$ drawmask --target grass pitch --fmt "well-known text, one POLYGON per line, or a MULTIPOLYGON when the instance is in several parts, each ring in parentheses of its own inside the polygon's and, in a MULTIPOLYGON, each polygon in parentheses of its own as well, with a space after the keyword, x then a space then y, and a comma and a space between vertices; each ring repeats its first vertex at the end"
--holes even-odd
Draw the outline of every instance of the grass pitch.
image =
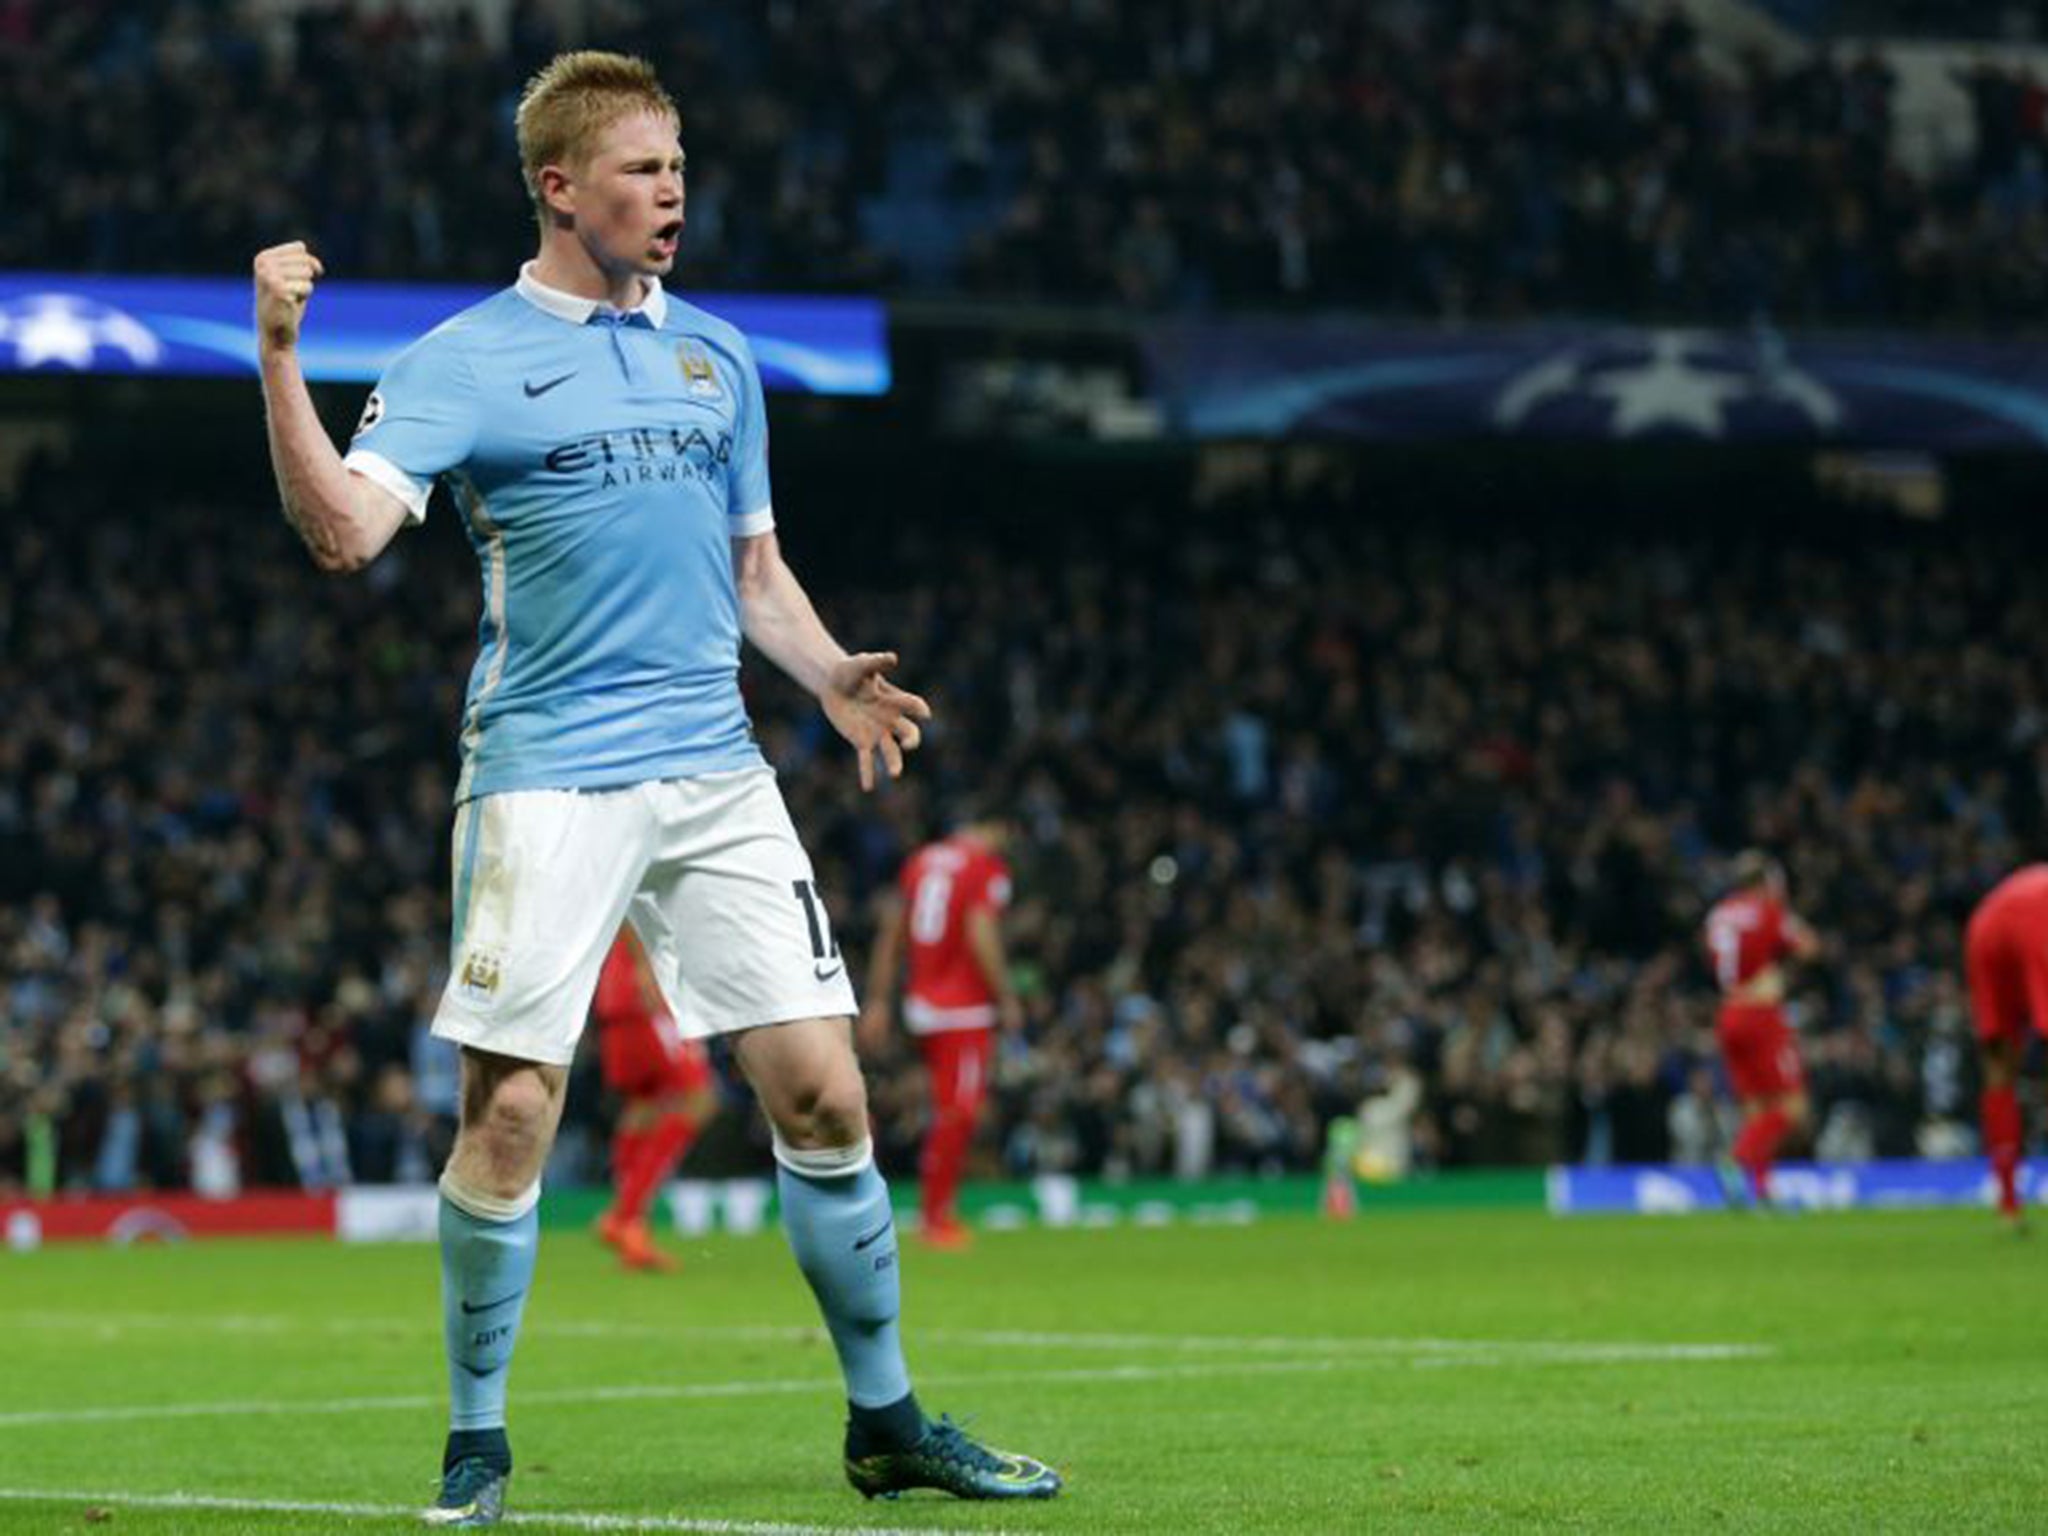
MULTIPOLYGON (((550 1232, 513 1379, 514 1518, 522 1528, 563 1530, 1216 1532, 1477 1531, 2024 1531, 2048 1522, 2041 1437, 2048 1400, 2048 1236, 2014 1241, 1979 1212, 1559 1221, 1531 1214, 1415 1212, 1336 1225, 1282 1218, 1252 1227, 993 1233, 962 1255, 904 1248, 909 1352, 926 1406, 974 1416, 978 1433, 1060 1464, 1070 1491, 1048 1506, 965 1506, 931 1497, 865 1504, 840 1479, 837 1374, 800 1279, 776 1235, 695 1241, 677 1277, 625 1276, 582 1234, 550 1232)), ((430 1499, 443 1424, 436 1258, 430 1246, 225 1243, 0 1254, 0 1531, 317 1532, 407 1528, 401 1513, 430 1499)))

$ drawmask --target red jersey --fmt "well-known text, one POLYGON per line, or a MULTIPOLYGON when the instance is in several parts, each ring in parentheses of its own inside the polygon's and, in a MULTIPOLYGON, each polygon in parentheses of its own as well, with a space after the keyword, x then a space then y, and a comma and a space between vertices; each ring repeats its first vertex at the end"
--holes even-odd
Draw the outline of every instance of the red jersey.
POLYGON ((1745 891, 1725 898, 1711 909, 1704 925, 1704 936, 1717 984, 1724 995, 1739 991, 1794 950, 1788 931, 1788 914, 1781 902, 1772 896, 1745 891))
POLYGON ((906 917, 908 975, 904 1019, 907 1029, 917 1034, 959 1029, 987 1029, 997 1021, 996 995, 973 952, 967 936, 968 917, 975 912, 1000 912, 1010 901, 1012 879, 1003 857, 977 841, 957 836, 926 845, 907 861, 898 880, 906 917))
POLYGON ((1978 1037, 1987 1042, 2002 1037, 2023 1038, 2028 1027, 2048 1035, 2048 865, 2026 866, 2006 878, 1983 899, 1968 922, 1965 938, 1966 976, 1978 1037))
POLYGON ((2006 877, 1984 897, 1973 915, 1973 923, 2007 924, 2017 927, 2034 929, 2037 934, 2048 936, 2048 865, 2037 864, 2022 867, 2006 877))

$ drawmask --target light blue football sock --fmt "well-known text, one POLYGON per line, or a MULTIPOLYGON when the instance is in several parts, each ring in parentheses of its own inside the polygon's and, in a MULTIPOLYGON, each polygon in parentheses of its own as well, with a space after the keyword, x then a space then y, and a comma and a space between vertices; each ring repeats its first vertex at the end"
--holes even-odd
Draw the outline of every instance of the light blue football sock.
POLYGON ((452 1201, 444 1184, 439 1215, 444 1330, 451 1391, 451 1429, 457 1431, 504 1427, 509 1369, 523 1310, 534 1276, 538 1246, 537 1201, 529 1200, 523 1212, 508 1219, 487 1219, 452 1201))
MULTIPOLYGON (((825 1175, 798 1172, 778 1161, 777 1180, 782 1222, 795 1257, 814 1293, 838 1355, 850 1403, 857 1408, 880 1408, 901 1402, 911 1391, 898 1330, 900 1298, 896 1233, 886 1184, 869 1158, 856 1172, 825 1175)), ((778 1151, 778 1156, 807 1157, 778 1151)))

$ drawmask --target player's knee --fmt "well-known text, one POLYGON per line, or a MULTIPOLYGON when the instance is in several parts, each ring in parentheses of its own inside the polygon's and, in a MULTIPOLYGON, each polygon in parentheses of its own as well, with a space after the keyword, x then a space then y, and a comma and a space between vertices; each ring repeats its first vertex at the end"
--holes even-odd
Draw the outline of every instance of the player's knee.
POLYGON ((783 1128, 786 1137, 795 1143, 811 1147, 853 1146, 867 1135, 867 1110, 864 1087, 857 1072, 834 1074, 804 1085, 792 1096, 791 1117, 794 1123, 783 1128))
POLYGON ((507 1073, 481 1086, 472 1105, 471 1129, 491 1143, 519 1145, 532 1143, 544 1135, 551 1115, 553 1094, 539 1071, 529 1069, 507 1073))
POLYGON ((851 1084, 835 1088, 822 1096, 814 1113, 815 1134, 822 1145, 851 1146, 868 1135, 868 1115, 863 1087, 856 1078, 851 1084))

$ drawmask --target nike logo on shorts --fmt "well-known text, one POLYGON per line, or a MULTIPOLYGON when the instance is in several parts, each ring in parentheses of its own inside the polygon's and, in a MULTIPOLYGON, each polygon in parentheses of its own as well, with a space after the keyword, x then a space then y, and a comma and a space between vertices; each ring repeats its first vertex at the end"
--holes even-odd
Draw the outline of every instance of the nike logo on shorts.
POLYGON ((828 966, 814 963, 814 979, 820 982, 830 981, 844 970, 844 961, 828 966))
POLYGON ((575 376, 576 369, 537 385, 531 382, 523 382, 522 387, 527 398, 536 398, 550 391, 575 376))

